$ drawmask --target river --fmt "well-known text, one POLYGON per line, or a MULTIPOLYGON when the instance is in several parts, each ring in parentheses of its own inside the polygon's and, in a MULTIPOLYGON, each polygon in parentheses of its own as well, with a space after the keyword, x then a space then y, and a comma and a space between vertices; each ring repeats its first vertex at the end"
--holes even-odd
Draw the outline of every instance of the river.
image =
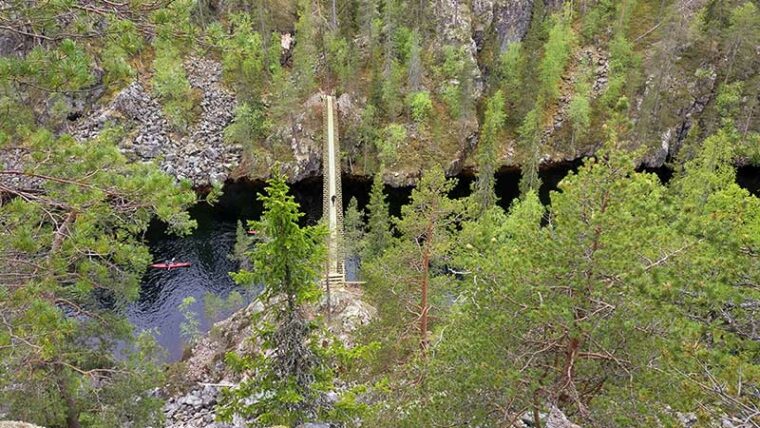
MULTIPOLYGON (((165 226, 157 222, 151 225, 145 237, 156 262, 175 257, 177 261, 192 262, 192 267, 173 270, 149 270, 143 278, 141 295, 138 301, 129 307, 127 315, 138 331, 153 329, 158 342, 167 350, 170 362, 181 358, 184 346, 179 327, 184 319, 178 307, 185 297, 192 296, 197 300, 191 309, 198 314, 201 332, 207 331, 212 323, 204 313, 204 297, 208 292, 218 296, 226 296, 233 291, 241 292, 248 302, 259 290, 243 290, 230 279, 228 273, 237 269, 237 263, 229 257, 234 245, 237 222, 259 218, 263 207, 256 197, 265 189, 262 182, 232 182, 224 186, 224 194, 214 206, 202 202, 192 208, 189 212, 199 225, 189 237, 178 237, 167 234, 165 226)), ((305 180, 290 187, 304 214, 303 224, 314 224, 320 219, 322 207, 322 179, 305 180)), ((496 190, 501 206, 505 208, 519 195, 518 185, 520 176, 519 171, 503 171, 497 175, 496 190)), ((371 181, 343 176, 342 180, 344 206, 355 196, 361 209, 368 203, 371 181)), ((577 169, 579 163, 568 163, 541 173, 542 183, 540 198, 544 204, 549 204, 549 194, 570 171, 577 169)), ((385 188, 392 215, 399 216, 402 205, 408 203, 412 188, 385 188)), ((756 194, 760 188, 760 168, 739 168, 737 180, 741 185, 756 194)), ((469 194, 473 177, 463 175, 450 196, 460 198, 469 194)), ((667 169, 651 170, 666 182, 671 175, 667 169)))

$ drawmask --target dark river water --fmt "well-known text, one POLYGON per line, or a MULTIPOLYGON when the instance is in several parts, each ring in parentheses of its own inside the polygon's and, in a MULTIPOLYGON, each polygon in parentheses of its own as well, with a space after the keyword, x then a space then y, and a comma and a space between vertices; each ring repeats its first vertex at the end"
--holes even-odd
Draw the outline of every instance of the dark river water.
POLYGON ((192 263, 192 267, 167 270, 149 269, 144 276, 139 300, 128 309, 128 317, 139 331, 153 328, 156 339, 168 351, 170 360, 174 361, 181 357, 184 345, 180 332, 180 326, 184 319, 178 308, 185 297, 192 296, 196 300, 192 308, 199 318, 201 331, 207 331, 211 324, 204 314, 204 299, 208 292, 224 297, 235 289, 250 297, 252 291, 240 289, 230 278, 229 273, 238 269, 237 263, 230 258, 235 241, 237 221, 258 217, 261 209, 255 198, 257 191, 253 186, 245 192, 236 192, 238 185, 227 186, 225 196, 215 207, 202 202, 190 209, 190 214, 197 222, 198 226, 190 236, 180 237, 168 234, 164 225, 157 222, 151 225, 146 236, 154 261, 159 262, 173 258, 179 261, 192 263))
MULTIPOLYGON (((208 331, 213 320, 206 319, 204 308, 204 296, 211 294, 224 297, 233 291, 239 291, 249 302, 259 290, 244 290, 231 280, 228 273, 237 270, 237 263, 229 257, 233 249, 238 221, 260 218, 262 207, 256 196, 264 190, 263 183, 235 182, 224 186, 222 198, 213 206, 201 202, 189 211, 199 225, 191 236, 179 237, 167 234, 163 225, 159 223, 152 224, 145 237, 156 262, 173 258, 193 263, 191 267, 172 270, 149 270, 143 279, 141 295, 138 301, 128 309, 128 316, 138 331, 152 329, 159 343, 165 347, 171 361, 181 359, 184 343, 180 333, 180 326, 184 319, 178 308, 184 297, 193 296, 196 301, 192 308, 199 318, 201 332, 208 331)), ((290 189, 305 214, 303 224, 314 224, 320 219, 322 207, 322 179, 314 179, 295 184, 290 189)), ((496 190, 501 206, 506 209, 519 194, 520 171, 508 171, 497 174, 496 190)), ((539 193, 543 203, 548 205, 550 193, 569 172, 577 169, 580 163, 568 163, 541 173, 543 185, 539 193)), ((351 197, 356 197, 360 208, 364 208, 368 202, 371 181, 343 177, 343 201, 346 206, 351 197)), ((391 215, 399 216, 402 205, 408 203, 412 188, 386 188, 391 215)), ((741 185, 756 194, 760 188, 760 168, 739 168, 737 180, 741 185)), ((451 197, 461 197, 469 194, 473 177, 462 176, 451 197)), ((672 174, 665 169, 651 170, 666 182, 672 174)), ((349 272, 357 267, 348 265, 349 272)))
MULTIPOLYGON (((246 289, 237 285, 231 280, 229 273, 238 270, 238 263, 230 257, 235 243, 238 222, 259 219, 263 208, 257 197, 264 189, 263 183, 235 182, 224 185, 223 196, 213 206, 203 202, 196 205, 189 210, 191 217, 197 221, 198 226, 190 236, 178 237, 167 233, 165 225, 158 222, 152 224, 145 236, 155 262, 161 262, 173 258, 178 262, 191 262, 192 267, 167 270, 149 269, 143 278, 140 299, 128 308, 127 314, 137 331, 152 330, 158 342, 167 350, 169 360, 174 361, 181 358, 186 343, 180 333, 181 324, 186 320, 178 308, 185 297, 192 296, 196 300, 191 308, 200 322, 200 331, 205 333, 219 317, 207 320, 204 299, 209 294, 225 297, 234 291, 241 293, 247 302, 257 295, 258 289, 246 289)), ((321 218, 322 202, 322 180, 309 180, 292 186, 291 191, 304 214, 303 224, 314 224, 321 218)), ((346 179, 343 190, 346 206, 350 197, 355 196, 362 207, 367 204, 371 181, 346 179)), ((389 199, 397 209, 408 200, 410 189, 389 189, 389 199)))

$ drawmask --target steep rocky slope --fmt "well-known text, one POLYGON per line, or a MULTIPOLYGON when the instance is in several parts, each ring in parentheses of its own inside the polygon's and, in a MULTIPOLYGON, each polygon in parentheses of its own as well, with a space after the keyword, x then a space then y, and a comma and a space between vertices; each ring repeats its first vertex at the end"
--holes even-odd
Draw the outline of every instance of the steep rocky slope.
MULTIPOLYGON (((265 178, 276 161, 283 164, 293 182, 321 174, 322 108, 320 94, 338 95, 344 170, 353 175, 372 175, 384 163, 386 180, 393 185, 413 184, 424 168, 438 163, 450 174, 477 169, 474 157, 482 131, 485 100, 500 88, 506 94, 506 123, 498 137, 497 166, 510 167, 566 161, 593 154, 607 137, 606 125, 616 113, 626 117, 627 124, 616 118, 619 139, 627 140, 629 149, 642 148, 642 162, 654 168, 676 157, 690 133, 697 140, 715 130, 729 110, 746 141, 742 161, 751 161, 757 126, 757 37, 750 31, 757 16, 731 17, 742 1, 718 7, 708 0, 663 2, 639 1, 621 5, 604 1, 565 5, 563 1, 449 0, 430 4, 366 0, 331 17, 321 3, 312 3, 306 14, 304 2, 274 1, 248 12, 233 3, 219 0, 197 4, 182 2, 157 14, 114 4, 113 9, 85 8, 80 12, 69 12, 57 28, 35 38, 33 22, 0 30, 0 52, 9 59, 7 78, 18 83, 21 96, 4 89, 3 106, 59 132, 70 132, 83 142, 99 134, 105 126, 120 126, 122 150, 136 161, 154 160, 164 171, 202 186, 244 176, 254 179, 265 178), (41 48, 51 51, 71 33, 76 15, 92 24, 92 34, 104 34, 103 42, 83 38, 78 47, 86 47, 76 71, 84 74, 50 93, 41 82, 19 75, 12 62, 41 48), (170 21, 194 33, 162 39, 170 21), (538 117, 536 141, 526 135, 531 110, 538 117), (567 52, 551 50, 559 36, 566 38, 567 52), (551 82, 551 64, 560 64, 560 81, 551 82), (125 26, 112 30, 102 16, 111 16, 125 26), (176 126, 177 115, 189 125, 176 126), (237 134, 230 132, 230 124, 238 124, 237 134), (557 85, 544 94, 542 85, 557 85)), ((30 126, 10 121, 1 130, 12 140, 19 129, 30 126)), ((21 154, 4 149, 2 162, 9 166, 19 163, 21 154)))

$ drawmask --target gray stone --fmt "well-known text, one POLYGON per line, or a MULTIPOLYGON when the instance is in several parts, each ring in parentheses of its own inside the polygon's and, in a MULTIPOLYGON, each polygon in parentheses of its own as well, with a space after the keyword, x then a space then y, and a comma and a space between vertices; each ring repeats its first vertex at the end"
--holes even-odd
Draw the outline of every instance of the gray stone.
POLYGON ((203 401, 199 396, 191 394, 187 396, 185 400, 186 404, 193 407, 197 409, 201 407, 203 405, 203 401))

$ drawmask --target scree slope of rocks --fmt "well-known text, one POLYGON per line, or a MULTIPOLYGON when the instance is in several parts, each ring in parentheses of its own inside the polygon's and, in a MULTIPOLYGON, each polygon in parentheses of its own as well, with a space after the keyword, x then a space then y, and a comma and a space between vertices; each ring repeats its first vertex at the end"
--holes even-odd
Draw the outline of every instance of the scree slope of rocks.
POLYGON ((110 123, 125 127, 130 137, 120 141, 120 149, 131 159, 141 161, 154 161, 164 171, 180 180, 188 179, 197 187, 224 182, 232 171, 240 162, 242 147, 223 142, 223 131, 234 118, 235 97, 221 85, 221 64, 212 60, 191 57, 184 63, 191 86, 202 94, 200 119, 190 127, 186 136, 178 137, 172 133, 170 125, 163 113, 159 101, 149 93, 141 82, 135 81, 117 94, 111 102, 75 124, 72 133, 80 142, 96 137, 110 123))

